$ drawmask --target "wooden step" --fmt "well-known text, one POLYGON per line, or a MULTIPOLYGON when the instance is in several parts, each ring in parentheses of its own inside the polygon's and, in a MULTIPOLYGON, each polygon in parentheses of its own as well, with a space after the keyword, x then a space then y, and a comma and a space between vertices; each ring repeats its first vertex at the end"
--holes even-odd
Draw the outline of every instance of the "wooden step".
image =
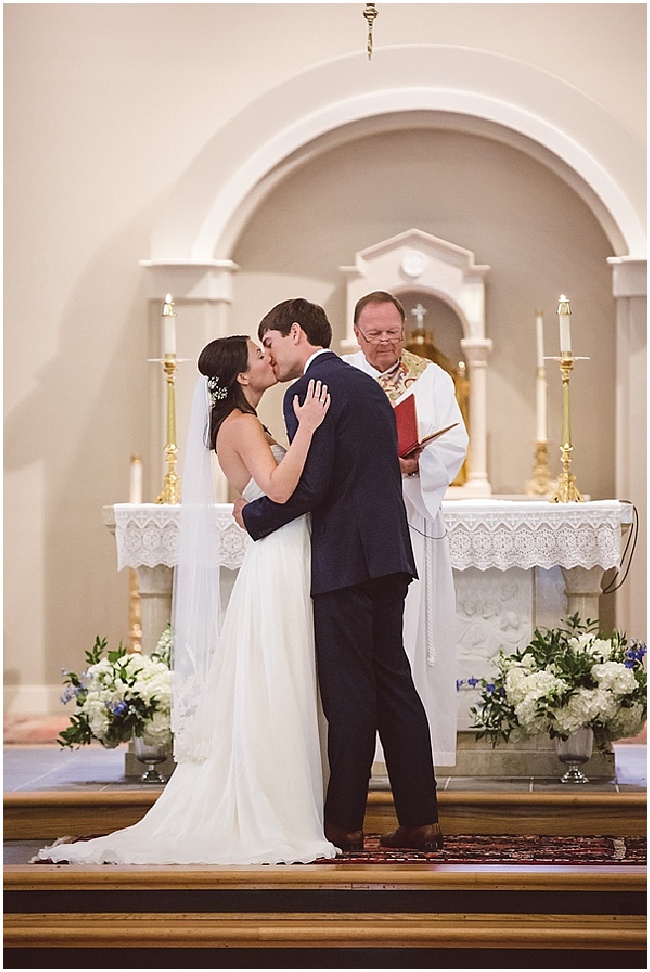
MULTIPOLYGON (((646 792, 612 793, 573 789, 562 793, 511 791, 501 792, 444 791, 439 794, 440 819, 443 831, 448 834, 559 835, 582 835, 643 836, 647 830, 646 792)), ((65 835, 105 834, 132 824, 141 819, 160 794, 160 788, 118 791, 65 791, 8 793, 4 795, 5 840, 56 838, 65 835)), ((391 793, 384 791, 372 791, 369 796, 364 828, 367 833, 381 833, 393 829, 397 824, 391 793)))
POLYGON ((546 865, 477 866, 428 863, 387 866, 342 863, 328 865, 148 867, 49 865, 19 865, 5 868, 5 946, 9 949, 122 949, 126 948, 275 949, 423 948, 443 951, 451 949, 512 949, 640 952, 645 946, 645 871, 643 867, 623 865, 550 866, 546 865))

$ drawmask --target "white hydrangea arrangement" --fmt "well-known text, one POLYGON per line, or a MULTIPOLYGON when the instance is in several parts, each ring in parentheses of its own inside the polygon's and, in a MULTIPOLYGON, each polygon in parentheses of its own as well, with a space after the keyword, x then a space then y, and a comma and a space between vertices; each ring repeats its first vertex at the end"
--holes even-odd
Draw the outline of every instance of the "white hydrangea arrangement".
POLYGON ((63 670, 65 690, 61 698, 63 704, 75 700, 75 711, 71 718, 71 725, 60 733, 58 741, 62 747, 76 748, 96 740, 107 748, 112 748, 137 736, 143 736, 148 744, 165 744, 170 741, 171 677, 169 665, 169 645, 171 636, 168 628, 151 656, 129 652, 120 644, 117 650, 106 652, 107 641, 98 637, 91 651, 86 652, 87 669, 80 674, 63 670))
POLYGON ((500 652, 496 660, 497 676, 493 679, 469 679, 465 684, 482 689, 480 703, 471 710, 478 739, 488 737, 494 747, 498 742, 544 733, 565 739, 581 727, 591 728, 600 752, 609 753, 613 741, 638 734, 643 728, 647 713, 647 674, 644 668, 645 644, 628 639, 617 631, 608 637, 601 634, 593 622, 581 623, 577 614, 566 619, 565 626, 541 632, 536 629, 534 638, 526 648, 511 655, 500 652))

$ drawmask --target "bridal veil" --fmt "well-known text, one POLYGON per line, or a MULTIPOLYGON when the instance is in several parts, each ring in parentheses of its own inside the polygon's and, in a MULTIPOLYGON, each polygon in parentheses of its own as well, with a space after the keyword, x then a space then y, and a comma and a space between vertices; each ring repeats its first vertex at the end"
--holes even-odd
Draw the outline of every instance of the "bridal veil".
POLYGON ((220 617, 220 567, 219 538, 209 434, 210 399, 206 377, 198 378, 193 396, 182 482, 182 495, 177 564, 175 568, 172 620, 173 640, 172 713, 172 728, 174 735, 174 754, 177 762, 202 760, 208 757, 213 720, 210 716, 208 701, 204 697, 208 673, 212 664, 218 664, 220 617))

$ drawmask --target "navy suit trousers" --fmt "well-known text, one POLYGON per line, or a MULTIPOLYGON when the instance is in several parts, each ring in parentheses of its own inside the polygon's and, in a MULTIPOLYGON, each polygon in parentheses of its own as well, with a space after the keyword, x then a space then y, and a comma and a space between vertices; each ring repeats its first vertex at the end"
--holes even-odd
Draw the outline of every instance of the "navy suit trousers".
POLYGON ((330 777, 325 807, 325 818, 349 831, 362 830, 377 730, 381 739, 399 824, 417 826, 438 821, 435 779, 428 723, 422 703, 413 683, 409 662, 403 646, 402 631, 404 604, 410 575, 394 574, 365 581, 355 586, 316 595, 314 601, 317 661, 323 708, 328 721, 328 749, 330 777))

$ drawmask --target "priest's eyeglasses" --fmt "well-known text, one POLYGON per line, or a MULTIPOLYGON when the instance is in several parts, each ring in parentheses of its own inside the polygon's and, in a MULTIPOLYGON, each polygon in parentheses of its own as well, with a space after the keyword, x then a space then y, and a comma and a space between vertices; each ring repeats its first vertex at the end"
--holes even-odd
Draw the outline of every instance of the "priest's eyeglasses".
POLYGON ((366 342, 372 345, 377 345, 384 342, 390 344, 396 344, 400 342, 402 338, 402 328, 395 328, 389 329, 383 332, 379 332, 371 331, 366 335, 357 328, 359 334, 366 342))

